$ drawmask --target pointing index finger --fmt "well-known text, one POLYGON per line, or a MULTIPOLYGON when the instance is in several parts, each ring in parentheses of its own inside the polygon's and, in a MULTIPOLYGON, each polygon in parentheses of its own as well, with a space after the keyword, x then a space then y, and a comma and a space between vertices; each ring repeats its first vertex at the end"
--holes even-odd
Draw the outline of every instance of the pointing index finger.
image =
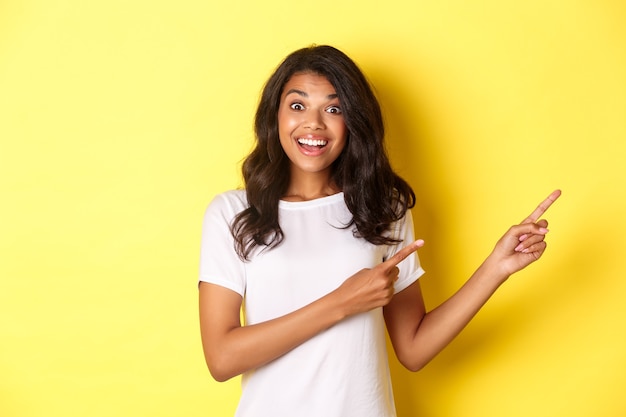
POLYGON ((390 258, 379 265, 387 270, 388 270, 398 265, 402 261, 406 258, 413 253, 417 251, 417 249, 424 245, 424 240, 420 239, 413 242, 400 250, 390 258))
POLYGON ((537 207, 522 223, 535 223, 558 198, 561 194, 561 190, 555 190, 541 203, 537 207))

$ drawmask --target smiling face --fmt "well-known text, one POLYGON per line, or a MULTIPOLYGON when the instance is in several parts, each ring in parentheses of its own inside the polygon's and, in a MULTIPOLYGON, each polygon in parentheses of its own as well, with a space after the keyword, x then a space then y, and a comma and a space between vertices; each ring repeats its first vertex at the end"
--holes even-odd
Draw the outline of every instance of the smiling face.
POLYGON ((334 88, 326 77, 313 73, 298 73, 293 75, 285 85, 281 97, 278 113, 278 128, 281 146, 291 162, 291 174, 292 182, 310 175, 329 180, 333 163, 345 148, 347 132, 339 100, 334 88))

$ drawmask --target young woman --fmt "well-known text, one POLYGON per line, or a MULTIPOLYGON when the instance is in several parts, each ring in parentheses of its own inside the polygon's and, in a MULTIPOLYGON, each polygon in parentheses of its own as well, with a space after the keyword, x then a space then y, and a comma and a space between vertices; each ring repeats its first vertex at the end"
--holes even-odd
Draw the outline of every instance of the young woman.
POLYGON ((203 228, 199 293, 201 334, 206 361, 212 376, 220 382, 243 373, 243 390, 236 416, 245 417, 317 416, 332 417, 395 417, 385 342, 385 327, 399 361, 413 372, 423 367, 464 328, 485 302, 508 277, 541 257, 546 247, 547 221, 539 219, 561 192, 555 191, 522 223, 510 228, 466 284, 443 304, 426 313, 418 279, 423 273, 416 252, 424 241, 414 241, 411 211, 416 196, 410 186, 393 172, 385 152, 383 123, 379 104, 361 71, 348 56, 330 46, 316 46, 292 52, 280 65, 265 85, 255 119, 256 146, 243 164, 244 190, 229 191, 217 196, 206 210, 203 228), (239 319, 243 307, 245 326, 239 319))

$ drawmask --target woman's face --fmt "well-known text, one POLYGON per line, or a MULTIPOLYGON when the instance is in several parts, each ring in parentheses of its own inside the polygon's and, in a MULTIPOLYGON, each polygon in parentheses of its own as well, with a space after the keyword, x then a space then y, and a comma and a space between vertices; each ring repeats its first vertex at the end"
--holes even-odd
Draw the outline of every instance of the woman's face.
POLYGON ((314 73, 298 73, 293 75, 285 85, 281 97, 278 113, 278 128, 281 146, 291 162, 292 179, 295 175, 308 174, 324 174, 330 177, 331 166, 345 148, 347 132, 339 100, 333 86, 325 77, 314 73))

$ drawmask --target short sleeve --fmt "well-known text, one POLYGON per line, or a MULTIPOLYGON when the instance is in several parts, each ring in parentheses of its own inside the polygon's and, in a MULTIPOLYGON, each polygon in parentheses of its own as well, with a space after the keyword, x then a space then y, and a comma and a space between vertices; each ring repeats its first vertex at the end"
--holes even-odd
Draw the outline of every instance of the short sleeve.
MULTIPOLYGON (((405 289, 422 276, 425 272, 421 266, 417 252, 415 252, 398 264, 399 271, 400 269, 398 280, 394 283, 395 294, 405 289)), ((414 235, 414 226, 411 211, 407 210, 406 214, 402 219, 395 223, 392 229, 393 238, 401 242, 395 245, 390 245, 385 259, 388 259, 404 247, 415 240, 414 235)))
POLYGON ((235 251, 233 237, 230 230, 230 226, 235 216, 245 208, 245 193, 241 191, 231 191, 216 196, 207 207, 204 216, 202 230, 200 262, 199 281, 215 284, 233 290, 243 297, 245 293, 246 283, 244 262, 240 259, 235 251))

